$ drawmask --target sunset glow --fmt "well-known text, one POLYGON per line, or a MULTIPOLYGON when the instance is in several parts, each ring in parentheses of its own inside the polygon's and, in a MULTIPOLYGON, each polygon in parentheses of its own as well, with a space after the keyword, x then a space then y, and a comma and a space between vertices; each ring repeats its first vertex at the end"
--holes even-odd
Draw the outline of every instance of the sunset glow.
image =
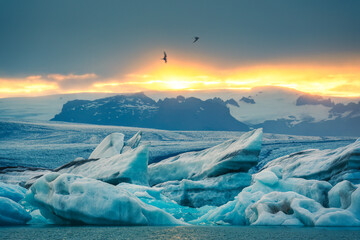
POLYGON ((145 91, 147 90, 168 91, 191 90, 238 89, 246 90, 261 86, 276 86, 290 88, 312 94, 327 95, 345 97, 360 97, 360 68, 357 66, 340 66, 308 65, 304 64, 292 65, 281 64, 277 65, 265 65, 241 67, 234 69, 217 69, 197 64, 192 64, 180 62, 166 64, 159 64, 145 68, 141 71, 111 78, 103 78, 93 73, 89 73, 80 75, 72 74, 65 75, 57 74, 51 74, 44 76, 28 76, 24 78, 14 79, 7 79, 1 78, 0 97, 6 97, 23 95, 32 96, 43 95, 57 93, 86 92, 115 92, 119 93, 145 91), (67 80, 79 84, 69 89, 63 87, 67 80))

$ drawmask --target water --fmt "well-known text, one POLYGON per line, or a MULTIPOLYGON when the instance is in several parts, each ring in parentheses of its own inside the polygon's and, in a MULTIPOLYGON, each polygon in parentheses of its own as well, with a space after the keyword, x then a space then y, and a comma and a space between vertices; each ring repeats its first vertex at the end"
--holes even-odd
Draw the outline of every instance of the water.
POLYGON ((202 239, 210 240, 235 239, 244 239, 248 240, 265 239, 289 240, 304 239, 329 240, 334 239, 342 239, 347 240, 360 239, 360 228, 321 228, 277 227, 263 227, 225 226, 201 227, 197 226, 181 227, 113 227, 103 226, 99 227, 89 226, 64 227, 55 226, 37 226, 33 227, 0 227, 0 239, 14 239, 18 240, 27 239, 49 239, 53 240, 62 239, 75 239, 79 240, 84 239, 88 240, 97 239, 129 239, 133 240, 144 239, 202 239))

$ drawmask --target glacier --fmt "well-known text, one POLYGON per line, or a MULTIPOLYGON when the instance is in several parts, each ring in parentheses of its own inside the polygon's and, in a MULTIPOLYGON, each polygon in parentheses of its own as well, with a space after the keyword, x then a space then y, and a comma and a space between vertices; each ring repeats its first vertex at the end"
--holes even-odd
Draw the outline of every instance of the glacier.
POLYGON ((186 224, 160 209, 144 203, 133 194, 126 190, 98 180, 74 175, 70 174, 50 173, 38 179, 31 187, 25 196, 25 200, 29 203, 39 208, 42 215, 56 223, 63 224, 83 224, 106 225, 181 225, 186 224))
POLYGON ((148 168, 149 179, 149 183, 151 186, 168 181, 187 179, 198 180, 210 177, 216 177, 231 172, 247 172, 252 167, 257 164, 262 142, 262 129, 258 129, 243 134, 237 139, 232 139, 213 147, 197 152, 189 152, 172 157, 153 164, 150 164, 148 168))

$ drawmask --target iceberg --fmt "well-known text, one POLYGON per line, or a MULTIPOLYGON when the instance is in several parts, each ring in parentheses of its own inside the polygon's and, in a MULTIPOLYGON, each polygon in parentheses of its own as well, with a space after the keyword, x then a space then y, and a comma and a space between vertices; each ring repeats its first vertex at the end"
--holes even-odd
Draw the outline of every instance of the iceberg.
POLYGON ((181 219, 183 221, 187 222, 198 218, 203 215, 210 210, 216 207, 206 206, 199 208, 193 208, 179 205, 174 201, 161 194, 162 190, 161 188, 153 187, 149 187, 131 184, 125 183, 121 183, 116 186, 129 192, 133 194, 137 197, 143 202, 147 204, 161 209, 173 216, 177 219, 181 219))
POLYGON ((7 184, 0 182, 0 225, 22 225, 27 223, 31 218, 30 214, 23 208, 23 206, 17 203, 23 199, 26 191, 27 190, 17 185, 7 184))
POLYGON ((8 198, 16 202, 18 202, 22 199, 23 199, 26 192, 26 189, 18 185, 7 184, 0 182, 0 197, 3 197, 8 198))
POLYGON ((31 220, 31 215, 18 203, 9 198, 1 197, 0 198, 0 225, 23 225, 27 223, 27 222, 31 220))
POLYGON ((150 164, 148 168, 149 178, 149 184, 152 186, 161 183, 175 180, 180 181, 184 179, 198 180, 206 178, 215 177, 228 173, 235 172, 247 172, 252 167, 257 164, 262 142, 262 129, 257 129, 244 134, 237 139, 229 140, 216 146, 197 152, 188 152, 169 158, 157 163, 150 164))
MULTIPOLYGON (((328 183, 321 181, 292 178, 282 179, 281 174, 282 170, 280 166, 275 166, 262 171, 253 176, 253 185, 243 189, 235 198, 235 200, 227 203, 210 211, 196 220, 190 221, 193 224, 220 224, 243 225, 286 225, 309 226, 360 226, 360 188, 358 188, 344 197, 340 196, 348 206, 342 206, 347 209, 331 207, 334 201, 337 205, 340 199, 332 199, 342 185, 333 187, 328 183), (328 200, 328 192, 330 200, 328 200), (330 205, 330 207, 325 206, 330 205)), ((350 190, 354 187, 350 185, 350 190)), ((341 183, 348 185, 347 183, 341 183)))
POLYGON ((121 154, 114 155, 114 156, 105 158, 101 158, 95 161, 88 161, 82 164, 63 167, 56 169, 58 173, 68 173, 96 179, 115 185, 124 182, 137 184, 144 185, 148 185, 147 173, 148 167, 148 146, 143 145, 136 148, 135 149, 131 149, 121 154))
POLYGON ((93 179, 70 174, 50 173, 38 179, 31 187, 25 196, 25 200, 30 204, 39 208, 42 216, 56 223, 84 224, 105 225, 181 225, 186 223, 176 219, 171 215, 160 209, 144 203, 132 193, 118 187, 93 179))
POLYGON ((329 201, 329 205, 330 207, 339 208, 345 209, 349 207, 351 203, 351 197, 352 193, 356 190, 356 186, 353 185, 353 184, 346 180, 343 181, 337 184, 329 191, 328 195, 329 201))
POLYGON ((356 141, 349 145, 332 150, 321 150, 313 149, 302 151, 281 157, 270 162, 264 166, 261 170, 274 166, 282 166, 284 179, 292 177, 299 178, 320 180, 324 180, 328 181, 332 184, 336 184, 344 180, 347 180, 355 184, 360 184, 360 138, 356 141))
MULTIPOLYGON (((79 158, 55 169, 54 172, 73 174, 96 179, 115 185, 119 184, 121 182, 125 182, 143 185, 148 185, 147 168, 148 170, 149 147, 146 145, 138 146, 143 132, 139 131, 131 138, 128 141, 124 142, 124 134, 120 133, 113 133, 109 135, 97 146, 88 159, 79 158)), ((28 188, 40 177, 45 174, 44 173, 39 176, 34 177, 28 180, 24 186, 28 188)))
POLYGON ((120 133, 113 133, 104 138, 103 140, 95 149, 91 154, 88 159, 94 159, 111 157, 116 155, 119 154, 124 146, 124 134, 120 133))
POLYGON ((106 137, 103 140, 95 149, 88 158, 91 159, 105 158, 112 157, 121 153, 123 153, 131 149, 138 147, 142 137, 142 132, 138 131, 134 136, 125 142, 124 141, 124 134, 120 133, 114 133, 110 134, 106 137))
POLYGON ((175 201, 181 205, 196 208, 202 207, 207 205, 212 206, 220 206, 234 199, 241 191, 244 188, 251 184, 251 175, 247 173, 230 173, 216 177, 195 181, 187 179, 184 179, 180 181, 168 181, 154 186, 161 189, 161 193, 170 199, 175 201))

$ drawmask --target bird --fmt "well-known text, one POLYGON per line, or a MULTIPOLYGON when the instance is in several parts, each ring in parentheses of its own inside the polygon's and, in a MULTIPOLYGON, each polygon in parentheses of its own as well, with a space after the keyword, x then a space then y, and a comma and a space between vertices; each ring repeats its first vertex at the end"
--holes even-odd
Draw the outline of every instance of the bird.
POLYGON ((193 43, 197 42, 199 39, 199 37, 195 36, 194 39, 193 43))
POLYGON ((165 51, 164 52, 164 57, 160 60, 164 60, 165 63, 167 63, 167 55, 165 51))

